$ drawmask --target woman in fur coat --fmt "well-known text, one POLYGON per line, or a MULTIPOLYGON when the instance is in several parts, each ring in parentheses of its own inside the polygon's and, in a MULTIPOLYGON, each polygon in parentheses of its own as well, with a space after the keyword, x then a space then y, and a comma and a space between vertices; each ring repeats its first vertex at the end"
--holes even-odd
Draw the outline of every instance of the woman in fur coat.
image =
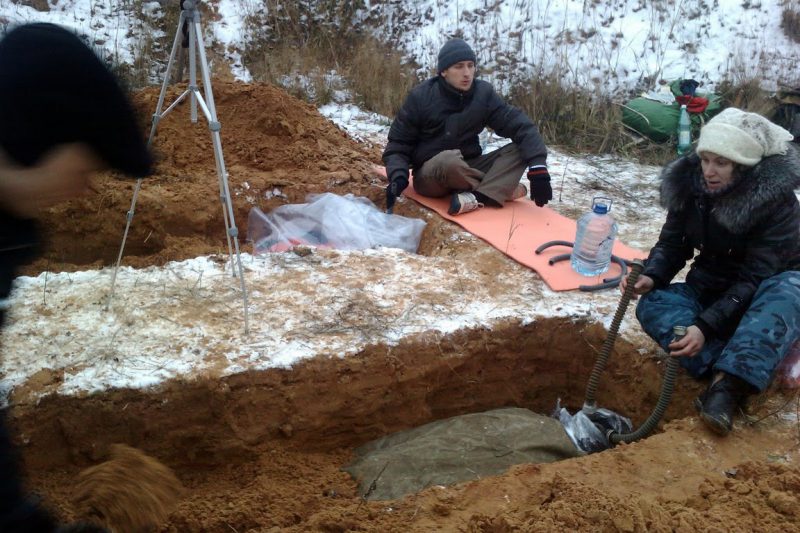
POLYGON ((750 394, 766 389, 776 368, 800 335, 800 204, 794 190, 800 186, 800 151, 788 132, 759 115, 729 107, 703 126, 695 152, 671 163, 663 170, 660 197, 662 206, 668 210, 666 221, 634 287, 634 294, 643 295, 635 312, 644 330, 672 356, 679 357, 681 366, 696 378, 709 378, 709 388, 694 401, 701 417, 711 429, 722 436, 730 432, 734 414, 750 394), (673 339, 672 328, 677 325, 687 326, 687 334, 679 340, 673 339), (683 282, 671 282, 689 260, 693 260, 683 282))

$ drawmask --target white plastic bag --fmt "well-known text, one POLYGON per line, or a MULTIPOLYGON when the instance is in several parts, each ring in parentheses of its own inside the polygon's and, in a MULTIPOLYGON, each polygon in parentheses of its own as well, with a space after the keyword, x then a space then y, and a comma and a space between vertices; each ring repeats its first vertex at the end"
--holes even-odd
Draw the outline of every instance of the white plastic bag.
POLYGON ((300 244, 337 249, 365 249, 379 246, 397 248, 416 253, 425 224, 422 220, 382 213, 369 199, 349 194, 342 196, 330 193, 308 195, 304 204, 292 204, 281 206, 266 214, 257 208, 251 209, 248 222, 248 240, 254 244, 254 253, 284 251, 300 244))

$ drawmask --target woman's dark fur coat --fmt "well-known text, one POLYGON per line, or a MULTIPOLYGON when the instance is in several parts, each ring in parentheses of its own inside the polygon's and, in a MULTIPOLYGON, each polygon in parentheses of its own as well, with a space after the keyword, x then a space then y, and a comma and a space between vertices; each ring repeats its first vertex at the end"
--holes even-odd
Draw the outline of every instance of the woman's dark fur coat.
POLYGON ((657 243, 651 251, 643 274, 653 278, 656 288, 666 287, 689 259, 695 257, 685 282, 698 291, 703 309, 697 324, 705 334, 725 339, 732 335, 762 280, 784 271, 800 269, 800 204, 793 190, 800 187, 800 148, 790 144, 786 154, 767 157, 753 167, 747 168, 731 189, 719 196, 712 197, 703 191, 700 158, 695 154, 680 158, 667 166, 662 173, 661 205, 669 211, 657 243))

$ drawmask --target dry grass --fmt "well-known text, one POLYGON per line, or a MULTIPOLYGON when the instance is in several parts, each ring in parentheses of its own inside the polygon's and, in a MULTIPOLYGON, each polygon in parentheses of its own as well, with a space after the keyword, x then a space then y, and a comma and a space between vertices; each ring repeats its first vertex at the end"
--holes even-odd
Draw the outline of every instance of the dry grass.
POLYGON ((512 87, 509 99, 513 104, 523 109, 528 115, 538 122, 543 135, 550 143, 571 145, 577 149, 604 152, 624 143, 625 139, 618 126, 620 113, 607 97, 596 96, 578 87, 565 87, 560 83, 558 75, 554 73, 548 76, 530 79, 512 87))
MULTIPOLYGON (((299 0, 295 2, 267 0, 242 3, 243 29, 248 38, 241 60, 254 79, 280 85, 292 94, 318 105, 332 101, 339 90, 348 90, 356 102, 365 109, 390 117, 394 116, 411 88, 419 81, 420 65, 411 64, 395 49, 373 37, 368 28, 382 21, 360 19, 364 2, 357 0, 299 0)), ((613 152, 651 164, 662 164, 674 156, 674 147, 634 139, 621 125, 621 105, 627 99, 627 95, 603 96, 596 90, 581 88, 565 47, 562 63, 550 67, 550 72, 535 72, 521 79, 513 61, 506 61, 501 70, 510 69, 514 79, 502 88, 509 102, 521 108, 538 124, 547 143, 578 151, 601 153, 613 152)), ((162 75, 177 24, 178 9, 167 9, 160 18, 142 21, 141 39, 133 65, 121 67, 120 73, 131 87, 142 87, 162 75), (147 26, 162 30, 167 37, 153 39, 147 26)), ((770 116, 775 106, 770 97, 759 88, 757 74, 746 73, 743 65, 731 65, 720 88, 726 103, 770 116)), ((783 10, 783 30, 797 36, 800 16, 793 6, 783 10)), ((677 12, 660 13, 657 9, 652 16, 668 17, 657 25, 670 23, 677 12)), ((142 0, 125 0, 135 12, 142 13, 142 0)), ((488 73, 501 82, 511 78, 500 72, 488 73)), ((614 57, 615 50, 608 50, 602 57, 614 57)))
POLYGON ((333 67, 325 56, 324 52, 318 49, 307 49, 301 54, 293 44, 285 43, 271 45, 263 42, 261 45, 250 47, 244 57, 244 62, 253 77, 254 81, 266 82, 283 87, 292 95, 319 105, 330 102, 337 87, 337 78, 329 74, 333 67))
POLYGON ((329 103, 340 84, 332 72, 340 73, 345 70, 350 53, 363 39, 357 24, 357 12, 362 6, 359 0, 299 0, 295 2, 286 2, 278 0, 269 0, 250 5, 250 11, 244 14, 244 32, 251 37, 242 55, 244 63, 256 81, 266 81, 286 88, 290 93, 307 99, 318 105, 329 103))
POLYGON ((350 86, 362 106, 377 113, 388 116, 394 116, 399 109, 408 91, 420 81, 415 74, 416 66, 407 64, 397 51, 371 37, 365 37, 359 41, 348 63, 346 76, 350 86))
POLYGON ((758 79, 745 79, 738 82, 735 77, 733 79, 729 78, 720 83, 717 92, 722 96, 725 107, 735 107, 761 114, 768 117, 772 116, 775 110, 776 104, 770 93, 762 89, 758 79))
POLYGON ((580 152, 601 153, 614 153, 637 159, 644 163, 659 165, 665 163, 674 157, 674 147, 668 144, 658 144, 634 137, 623 128, 621 121, 621 108, 611 97, 601 96, 579 87, 561 84, 561 78, 555 70, 551 75, 528 79, 512 86, 508 101, 521 109, 538 124, 543 137, 548 144, 580 152))
POLYGON ((783 8, 781 26, 786 36, 796 42, 800 43, 800 7, 789 5, 792 3, 787 1, 787 7, 783 8))
POLYGON ((290 93, 319 105, 329 103, 338 89, 349 89, 361 105, 370 110, 391 116, 398 110, 407 92, 417 81, 414 66, 405 64, 401 55, 390 47, 374 38, 359 25, 355 14, 362 3, 354 0, 334 2, 298 2, 276 9, 276 0, 267 0, 265 9, 254 10, 245 16, 245 31, 252 36, 243 54, 244 63, 256 81, 266 81, 286 88, 290 93))
MULTIPOLYGON (((133 53, 134 59, 132 64, 116 62, 111 67, 124 85, 132 89, 137 89, 162 81, 173 40, 177 29, 180 12, 176 5, 163 10, 159 16, 153 14, 144 7, 146 0, 125 0, 122 7, 129 13, 137 15, 136 22, 130 31, 138 37, 133 53), (159 33, 162 37, 153 37, 159 33)), ((205 16, 205 9, 201 4, 201 16, 205 16)))
POLYGON ((42 12, 46 12, 51 11, 47 0, 15 0, 17 4, 25 6, 29 6, 37 11, 42 12))

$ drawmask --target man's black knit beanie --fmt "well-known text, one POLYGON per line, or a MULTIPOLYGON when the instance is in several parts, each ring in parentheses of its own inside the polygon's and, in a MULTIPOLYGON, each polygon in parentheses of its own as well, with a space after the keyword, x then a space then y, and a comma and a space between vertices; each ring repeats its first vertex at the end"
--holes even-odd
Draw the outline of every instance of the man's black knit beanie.
POLYGON ((48 151, 60 144, 82 142, 88 144, 110 167, 130 176, 141 177, 150 174, 152 161, 138 125, 134 111, 115 77, 97 55, 72 32, 52 24, 36 23, 19 26, 8 32, 0 41, 0 149, 19 165, 32 166, 48 151))
POLYGON ((459 38, 454 38, 445 43, 438 54, 437 73, 440 73, 455 64, 464 61, 469 61, 476 62, 476 55, 470 46, 463 40, 459 38))

